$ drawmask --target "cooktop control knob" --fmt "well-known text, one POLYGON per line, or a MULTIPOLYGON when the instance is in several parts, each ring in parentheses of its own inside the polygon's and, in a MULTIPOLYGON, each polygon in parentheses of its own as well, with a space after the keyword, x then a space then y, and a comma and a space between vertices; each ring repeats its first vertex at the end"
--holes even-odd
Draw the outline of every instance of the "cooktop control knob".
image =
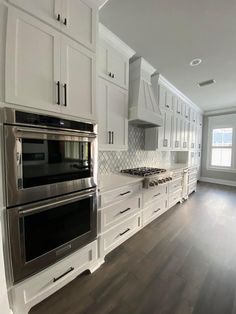
POLYGON ((158 184, 158 180, 154 180, 155 185, 157 186, 158 184))
POLYGON ((162 184, 163 183, 161 179, 159 179, 158 182, 160 184, 162 184))
POLYGON ((154 185, 155 187, 155 184, 152 180, 149 184, 149 186, 153 187, 154 185))

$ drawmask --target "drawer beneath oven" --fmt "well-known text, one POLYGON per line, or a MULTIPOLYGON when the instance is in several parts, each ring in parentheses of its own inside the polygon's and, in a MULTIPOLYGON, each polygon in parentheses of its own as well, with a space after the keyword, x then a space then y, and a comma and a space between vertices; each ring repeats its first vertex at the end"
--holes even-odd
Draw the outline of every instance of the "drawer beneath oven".
POLYGON ((60 261, 37 274, 34 275, 17 284, 12 287, 12 296, 13 308, 16 307, 16 313, 26 313, 29 309, 61 288, 75 278, 81 273, 87 269, 93 270, 94 268, 98 267, 97 250, 97 240, 96 240, 76 252, 72 254, 60 261))
POLYGON ((137 232, 137 231, 141 229, 142 226, 141 213, 138 214, 128 219, 124 222, 116 226, 103 234, 99 237, 99 245, 100 257, 104 257, 106 255, 137 232))
POLYGON ((173 193, 169 194, 169 208, 173 207, 176 204, 180 201, 181 201, 182 197, 182 190, 179 190, 173 193))

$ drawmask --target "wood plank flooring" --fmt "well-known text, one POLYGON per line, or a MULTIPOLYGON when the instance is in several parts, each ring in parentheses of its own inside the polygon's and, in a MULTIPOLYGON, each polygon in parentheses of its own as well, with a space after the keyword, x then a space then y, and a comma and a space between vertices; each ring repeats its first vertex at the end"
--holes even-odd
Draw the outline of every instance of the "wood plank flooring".
POLYGON ((197 193, 192 194, 187 202, 177 205, 145 228, 108 255, 105 263, 93 274, 83 273, 72 282, 30 310, 31 314, 137 314, 191 314, 236 314, 236 188, 210 184, 199 183, 197 193))

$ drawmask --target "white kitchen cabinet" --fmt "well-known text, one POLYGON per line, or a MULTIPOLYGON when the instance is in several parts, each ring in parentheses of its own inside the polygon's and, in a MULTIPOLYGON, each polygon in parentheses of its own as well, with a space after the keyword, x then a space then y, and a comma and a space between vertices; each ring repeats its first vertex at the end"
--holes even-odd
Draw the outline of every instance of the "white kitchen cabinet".
POLYGON ((46 24, 19 10, 9 6, 8 11, 7 29, 6 48, 6 81, 5 90, 6 88, 5 98, 6 102, 43 110, 69 115, 88 120, 95 120, 95 54, 56 30, 46 24))
POLYGON ((201 150, 202 148, 202 127, 198 127, 196 128, 197 132, 197 141, 196 148, 197 150, 201 150))
POLYGON ((95 114, 96 116, 95 108, 96 86, 96 75, 95 71, 96 67, 95 60, 95 55, 90 51, 71 39, 63 35, 62 34, 61 41, 61 77, 60 81, 62 82, 62 104, 61 109, 63 114, 75 116, 89 120, 95 120, 95 114))
POLYGON ((181 148, 181 142, 183 134, 183 124, 182 117, 178 115, 176 115, 173 117, 174 121, 174 128, 173 137, 174 137, 173 144, 173 149, 180 150, 181 148))
POLYGON ((5 93, 5 102, 57 112, 60 112, 58 89, 58 85, 60 81, 60 33, 50 27, 27 14, 13 8, 8 8, 6 46, 5 93))
POLYGON ((197 119, 197 113, 191 106, 190 111, 190 123, 191 123, 195 124, 197 119))
POLYGON ((196 148, 197 131, 197 129, 196 124, 192 123, 190 123, 189 126, 189 149, 191 150, 195 150, 196 148))
POLYGON ((145 129, 145 150, 171 150, 173 146, 174 134, 174 117, 172 112, 168 110, 161 110, 162 115, 163 119, 163 124, 161 127, 149 128, 145 129))
POLYGON ((58 20, 62 18, 62 0, 39 0, 41 1, 35 0, 9 0, 9 2, 21 8, 30 13, 41 20, 44 21, 60 30, 61 28, 61 24, 62 24, 60 20, 58 20))
POLYGON ((82 0, 36 0, 10 0, 10 2, 30 13, 41 20, 46 22, 87 47, 95 51, 96 37, 97 11, 97 6, 90 1, 82 0))
POLYGON ((177 115, 181 115, 182 113, 182 102, 180 98, 176 96, 173 96, 173 100, 174 104, 173 105, 174 109, 174 113, 177 115))
POLYGON ((160 109, 168 111, 174 111, 174 100, 173 93, 166 88, 165 86, 161 85, 159 85, 159 103, 160 109))
POLYGON ((189 105, 185 102, 182 102, 182 114, 183 118, 184 118, 188 120, 190 119, 190 109, 189 105))
POLYGON ((127 150, 128 144, 128 95, 127 91, 99 77, 98 92, 98 132, 99 150, 127 150))
POLYGON ((181 148, 184 150, 188 149, 189 135, 189 121, 185 119, 183 119, 182 122, 182 133, 181 144, 181 148))
POLYGON ((119 51, 115 49, 110 45, 106 42, 102 40, 100 40, 99 49, 99 75, 105 79, 123 88, 128 89, 129 79, 129 59, 119 51))
POLYGON ((95 51, 96 47, 97 18, 97 5, 93 4, 92 1, 80 0, 62 0, 62 32, 94 51, 95 51))

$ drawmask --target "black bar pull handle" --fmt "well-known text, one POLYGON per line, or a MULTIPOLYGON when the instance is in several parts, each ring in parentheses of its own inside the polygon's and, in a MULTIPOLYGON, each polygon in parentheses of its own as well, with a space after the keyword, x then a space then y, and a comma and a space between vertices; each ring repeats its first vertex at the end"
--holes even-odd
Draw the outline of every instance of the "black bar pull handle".
POLYGON ((114 132, 113 131, 111 132, 112 136, 112 144, 114 144, 114 132))
POLYGON ((111 131, 109 131, 108 134, 108 144, 111 144, 111 131))
POLYGON ((65 18, 63 24, 66 25, 67 25, 67 18, 65 18))
POLYGON ((64 105, 66 108, 67 104, 67 84, 64 84, 64 105))
POLYGON ((56 86, 57 84, 57 104, 60 105, 60 81, 57 81, 56 86))
POLYGON ((132 192, 130 191, 126 191, 128 192, 121 193, 120 196, 123 196, 128 194, 132 192))
POLYGON ((120 214, 122 214, 132 209, 130 208, 128 208, 122 211, 120 211, 120 214))
POLYGON ((61 19, 61 15, 59 13, 57 16, 57 21, 61 22, 60 21, 61 19))
POLYGON ((74 267, 70 267, 70 269, 63 274, 58 277, 54 278, 53 277, 53 282, 55 282, 59 280, 66 275, 74 270, 74 267))
POLYGON ((121 236, 128 232, 129 230, 130 232, 130 228, 127 228, 125 231, 119 234, 121 236))

